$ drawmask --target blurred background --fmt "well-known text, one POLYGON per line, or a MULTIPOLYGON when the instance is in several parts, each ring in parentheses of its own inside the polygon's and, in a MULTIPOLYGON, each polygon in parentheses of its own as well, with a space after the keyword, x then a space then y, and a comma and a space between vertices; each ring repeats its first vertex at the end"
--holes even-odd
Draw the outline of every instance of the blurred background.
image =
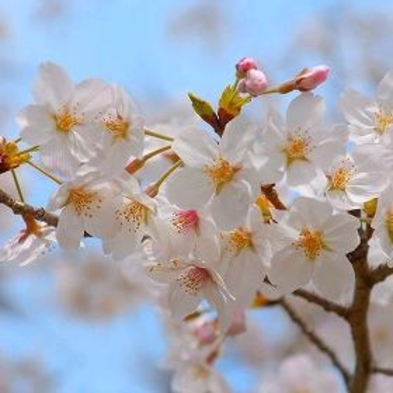
MULTIPOLYGON (((270 2, 259 0, 180 0, 148 2, 140 0, 0 0, 0 134, 13 139, 18 133, 15 117, 22 107, 31 102, 30 88, 40 63, 49 60, 64 66, 76 82, 88 77, 98 77, 124 86, 138 104, 148 124, 191 119, 192 113, 187 97, 189 90, 215 103, 225 85, 233 81, 235 63, 243 56, 254 56, 273 83, 288 79, 307 65, 328 64, 332 69, 330 80, 318 91, 327 98, 331 123, 340 120, 336 102, 341 92, 349 85, 371 95, 376 84, 392 65, 393 41, 393 6, 390 0, 368 1, 322 0, 317 2, 280 0, 270 2)), ((171 372, 162 367, 168 346, 167 327, 149 301, 151 294, 146 290, 131 262, 117 263, 99 256, 93 244, 89 244, 81 254, 69 256, 54 250, 47 258, 23 268, 5 264, 0 267, 0 393, 51 392, 71 393, 170 392, 171 372)), ((250 312, 248 335, 253 345, 244 336, 229 342, 225 355, 218 365, 236 392, 257 392, 262 370, 271 355, 290 351, 287 321, 276 309, 250 312)), ((54 186, 24 167, 20 174, 30 203, 44 205, 54 186)), ((0 205, 0 239, 3 244, 21 229, 22 221, 0 205)), ((256 101, 245 115, 262 122, 264 112, 272 103, 272 99, 256 101)), ((14 195, 13 184, 6 175, 1 175, 0 186, 14 195)))

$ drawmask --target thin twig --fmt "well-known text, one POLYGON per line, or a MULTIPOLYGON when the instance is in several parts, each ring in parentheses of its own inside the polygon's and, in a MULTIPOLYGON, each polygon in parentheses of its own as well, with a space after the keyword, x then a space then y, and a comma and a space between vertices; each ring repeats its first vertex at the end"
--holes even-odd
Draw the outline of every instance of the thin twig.
POLYGON ((377 267, 370 271, 370 278, 372 282, 374 285, 378 283, 383 281, 390 276, 393 275, 393 267, 386 264, 384 264, 377 267))
POLYGON ((333 313, 345 319, 347 318, 348 313, 348 309, 343 306, 326 299, 316 294, 307 291, 302 289, 299 289, 292 293, 294 295, 308 301, 309 302, 319 306, 325 310, 325 311, 333 313))
POLYGON ((384 374, 382 375, 384 375, 393 377, 393 369, 384 368, 380 367, 373 367, 371 371, 374 373, 384 374))
POLYGON ((349 386, 350 378, 350 374, 340 361, 335 353, 316 333, 311 330, 291 306, 287 302, 284 298, 280 302, 281 305, 291 319, 300 329, 305 336, 323 353, 330 359, 334 366, 338 369, 342 376, 347 387, 349 386))
POLYGON ((45 208, 41 208, 34 207, 28 204, 18 201, 14 199, 4 191, 0 189, 0 204, 6 205, 12 210, 14 214, 19 215, 32 215, 36 220, 47 223, 50 226, 57 226, 58 221, 58 217, 56 215, 46 212, 45 208))

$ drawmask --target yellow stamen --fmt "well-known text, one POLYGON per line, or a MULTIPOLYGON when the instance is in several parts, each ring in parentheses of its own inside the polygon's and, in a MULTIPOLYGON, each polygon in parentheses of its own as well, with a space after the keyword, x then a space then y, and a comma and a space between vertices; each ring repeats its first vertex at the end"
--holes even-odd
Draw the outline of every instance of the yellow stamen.
POLYGON ((388 127, 393 124, 393 113, 385 110, 381 108, 378 112, 375 113, 375 132, 379 135, 383 135, 388 127))
POLYGON ((82 188, 78 188, 71 190, 66 204, 72 204, 76 212, 79 216, 83 215, 86 217, 92 218, 91 210, 91 206, 93 203, 97 203, 97 207, 99 208, 102 201, 98 196, 97 192, 91 191, 86 190, 82 188))
POLYGON ((237 228, 229 233, 229 246, 231 250, 235 252, 239 252, 243 249, 247 247, 252 247, 252 237, 251 233, 248 232, 241 228, 237 228))
POLYGON ((287 161, 287 166, 290 166, 293 162, 297 160, 308 161, 307 155, 309 154, 312 149, 311 139, 306 131, 298 130, 289 135, 287 139, 287 143, 283 150, 286 155, 287 161))
MULTIPOLYGON (((134 200, 132 200, 122 208, 115 211, 115 218, 120 221, 120 225, 123 225, 122 221, 124 220, 128 223, 134 223, 134 231, 139 230, 142 224, 146 224, 148 220, 149 210, 146 206, 139 202, 134 200)), ((127 229, 131 232, 131 228, 127 229)))
POLYGON ((68 108, 64 107, 57 113, 53 115, 56 125, 57 131, 59 132, 63 132, 67 133, 71 131, 74 127, 79 125, 82 124, 81 120, 77 117, 76 112, 72 113, 68 108))
POLYGON ((216 193, 219 193, 224 185, 230 182, 239 168, 232 166, 228 161, 223 158, 219 158, 213 165, 206 167, 205 172, 210 179, 211 179, 214 184, 216 189, 216 193))
POLYGON ((111 116, 106 120, 104 122, 106 129, 111 133, 114 138, 120 138, 125 139, 128 135, 128 131, 129 133, 130 126, 129 122, 124 121, 121 115, 118 114, 116 118, 112 118, 112 116, 111 116))
POLYGON ((321 233, 317 231, 314 231, 308 228, 303 228, 299 235, 299 239, 295 242, 293 244, 297 249, 301 249, 304 253, 307 258, 313 261, 319 256, 322 250, 327 248, 323 241, 323 238, 321 233))

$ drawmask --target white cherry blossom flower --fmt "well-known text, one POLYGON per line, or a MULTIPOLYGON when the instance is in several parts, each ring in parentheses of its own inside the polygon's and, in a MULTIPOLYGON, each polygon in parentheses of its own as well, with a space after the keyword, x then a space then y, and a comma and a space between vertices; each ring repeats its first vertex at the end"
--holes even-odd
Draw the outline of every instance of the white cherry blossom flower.
POLYGON ((166 190, 169 201, 184 209, 200 209, 211 201, 211 209, 212 215, 218 226, 224 229, 230 229, 242 223, 247 213, 249 207, 255 199, 258 193, 258 183, 256 171, 251 161, 251 156, 248 151, 249 147, 253 140, 255 134, 251 131, 247 132, 233 127, 228 127, 219 143, 211 136, 202 130, 194 129, 188 129, 178 136, 172 146, 173 150, 184 161, 185 167, 177 171, 169 178, 166 190))
POLYGON ((222 232, 222 250, 220 264, 220 272, 222 272, 224 279, 229 290, 236 300, 237 307, 245 308, 250 305, 257 291, 262 284, 265 277, 265 264, 270 264, 271 254, 271 250, 268 241, 268 224, 264 224, 256 207, 250 209, 247 219, 246 225, 234 229, 230 231, 222 232))
POLYGON ((229 292, 222 278, 212 266, 201 260, 189 258, 190 259, 173 259, 164 263, 151 263, 146 266, 148 275, 154 280, 161 283, 169 284, 168 293, 168 301, 171 312, 175 319, 181 320, 195 311, 199 304, 205 299, 217 312, 220 325, 223 332, 229 327, 231 320, 231 311, 234 298, 229 292))
POLYGON ((377 90, 375 99, 371 99, 352 89, 345 91, 341 98, 340 103, 344 114, 349 124, 350 138, 359 144, 382 141, 387 134, 391 134, 393 123, 393 72, 391 69, 384 77, 379 84, 377 90))
POLYGON ((354 273, 346 254, 354 250, 359 243, 359 237, 357 231, 360 224, 358 219, 346 213, 333 214, 333 210, 329 203, 306 198, 300 198, 293 203, 288 215, 280 223, 280 228, 285 231, 280 238, 271 244, 278 250, 273 256, 271 263, 271 269, 268 275, 270 280, 284 293, 288 293, 304 286, 312 281, 316 289, 329 298, 337 298, 352 288, 354 281, 354 273))
POLYGON ((104 181, 96 177, 95 173, 88 173, 77 177, 71 181, 63 183, 57 191, 52 196, 47 207, 49 211, 55 211, 62 208, 56 232, 56 236, 60 245, 67 250, 76 250, 79 246, 85 231, 92 236, 103 238, 114 236, 116 229, 113 213, 114 209, 114 198, 118 192, 117 187, 107 181, 104 181))
POLYGON ((24 219, 26 223, 26 228, 20 231, 18 235, 13 239, 7 242, 0 250, 0 262, 17 263, 24 266, 42 257, 50 248, 52 244, 56 242, 55 229, 43 223, 39 223, 32 217, 26 216, 24 219))
POLYGON ((157 232, 157 236, 160 238, 159 243, 165 242, 170 243, 172 248, 178 257, 187 257, 191 252, 200 258, 204 260, 218 260, 220 253, 219 235, 217 227, 211 216, 210 212, 207 209, 199 211, 194 209, 180 209, 174 206, 164 204, 159 210, 159 218, 157 232))
POLYGON ((138 158, 142 155, 144 144, 144 132, 143 121, 129 95, 119 86, 114 86, 111 88, 112 98, 112 106, 97 120, 103 129, 101 143, 104 156, 102 166, 105 172, 112 174, 123 169, 131 156, 138 158))
POLYGON ((384 174, 385 167, 381 163, 381 155, 379 155, 375 145, 361 145, 352 153, 345 156, 337 157, 328 171, 326 175, 328 179, 326 194, 327 198, 337 210, 348 210, 361 208, 364 203, 378 196, 381 191, 387 186, 387 180, 384 174))
POLYGON ((330 131, 325 130, 322 123, 325 106, 322 98, 311 93, 303 93, 293 100, 288 107, 285 124, 277 114, 272 114, 268 125, 265 131, 260 153, 268 158, 263 168, 264 171, 276 171, 278 167, 285 176, 285 180, 288 186, 295 187, 310 183, 314 179, 321 174, 321 169, 327 165, 338 152, 344 152, 347 134, 342 127, 337 126, 330 131))
POLYGON ((123 259, 133 253, 142 249, 142 240, 145 235, 151 234, 155 226, 156 201, 144 193, 141 189, 137 180, 133 178, 129 178, 127 182, 121 182, 121 193, 114 198, 113 203, 114 208, 113 213, 116 226, 116 235, 103 239, 103 246, 105 253, 112 254, 113 259, 123 259))
POLYGON ((33 88, 33 93, 36 104, 25 107, 18 116, 18 121, 21 128, 21 138, 31 145, 40 145, 40 156, 44 163, 53 170, 58 170, 70 175, 80 164, 85 162, 93 156, 95 151, 95 141, 91 141, 91 128, 97 128, 92 121, 97 114, 105 109, 110 102, 109 88, 102 80, 90 79, 75 85, 64 69, 57 65, 49 62, 41 65, 38 76, 33 88))

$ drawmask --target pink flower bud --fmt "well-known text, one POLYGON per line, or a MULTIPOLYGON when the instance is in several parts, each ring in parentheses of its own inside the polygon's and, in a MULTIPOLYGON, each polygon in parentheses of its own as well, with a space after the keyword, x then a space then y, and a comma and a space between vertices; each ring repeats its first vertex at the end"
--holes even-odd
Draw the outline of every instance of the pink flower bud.
POLYGON ((312 68, 306 68, 299 73, 295 78, 296 88, 301 91, 307 91, 311 90, 315 88, 326 80, 330 71, 330 68, 324 65, 320 65, 312 68))
POLYGON ((249 70, 253 69, 257 69, 257 65, 256 61, 252 58, 248 57, 243 57, 236 65, 236 69, 238 78, 243 78, 249 70))
POLYGON ((265 75, 262 70, 251 69, 246 73, 246 77, 240 81, 239 86, 239 91, 244 93, 248 93, 255 97, 260 95, 266 90, 267 86, 267 79, 265 75))

